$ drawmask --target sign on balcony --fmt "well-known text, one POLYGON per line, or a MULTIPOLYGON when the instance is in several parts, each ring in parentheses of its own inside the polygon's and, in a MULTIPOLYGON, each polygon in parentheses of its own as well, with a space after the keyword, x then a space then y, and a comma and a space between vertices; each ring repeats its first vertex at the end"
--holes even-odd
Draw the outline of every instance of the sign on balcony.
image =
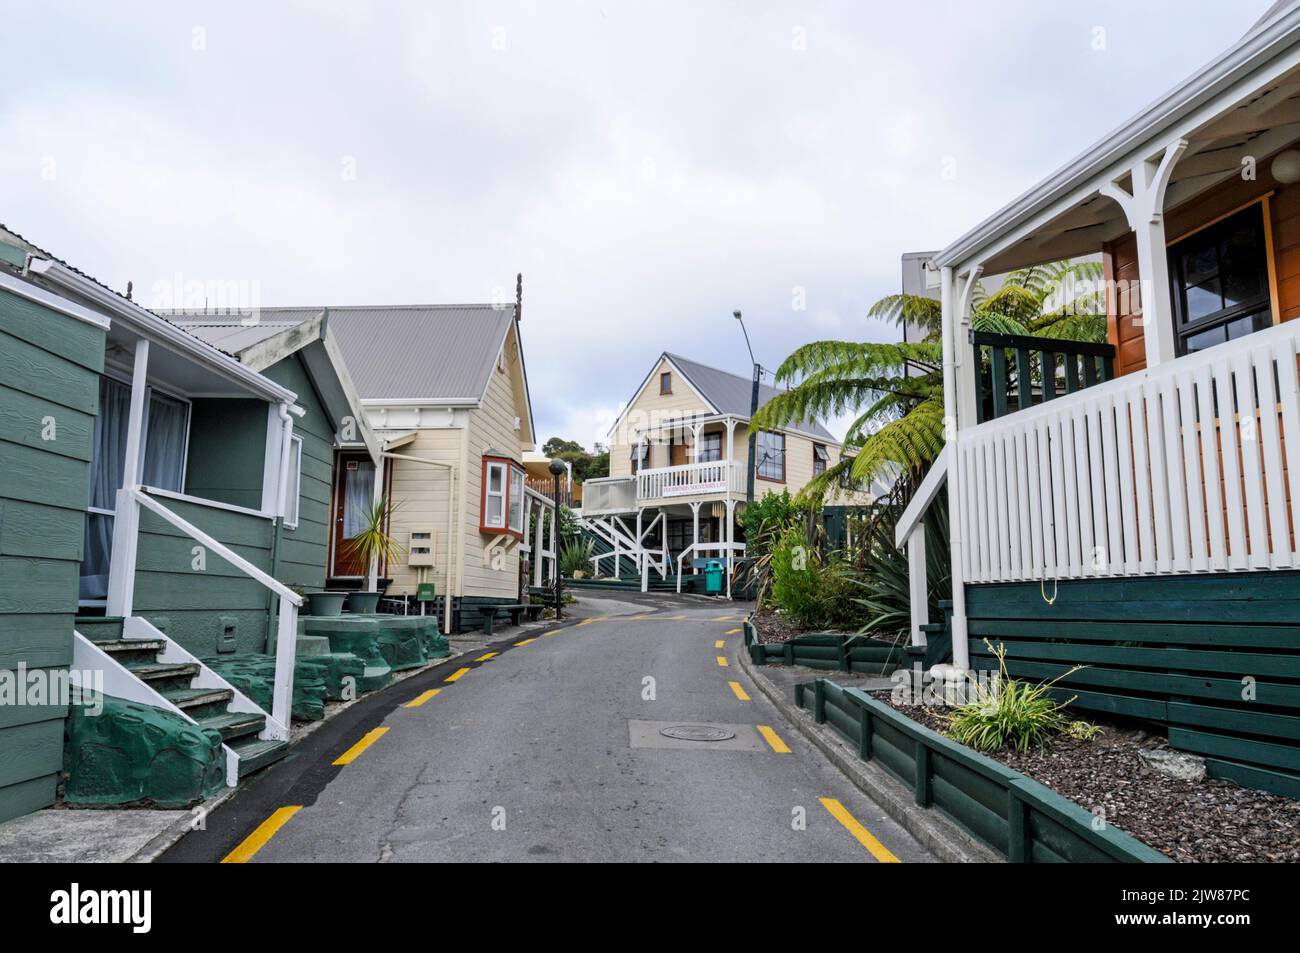
POLYGON ((728 488, 725 480, 701 482, 664 486, 660 494, 664 497, 669 497, 695 495, 723 492, 728 488))

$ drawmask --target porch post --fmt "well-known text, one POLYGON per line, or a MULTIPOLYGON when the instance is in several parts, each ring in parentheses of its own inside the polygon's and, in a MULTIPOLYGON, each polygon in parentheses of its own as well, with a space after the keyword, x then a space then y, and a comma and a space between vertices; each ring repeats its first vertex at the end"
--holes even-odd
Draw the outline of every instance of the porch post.
POLYGON ((646 571, 643 541, 642 542, 643 509, 638 508, 636 513, 635 552, 636 564, 641 576, 641 592, 648 592, 648 575, 646 571))
POLYGON ((922 519, 908 536, 907 545, 909 565, 909 580, 912 635, 911 644, 915 646, 926 646, 926 635, 921 626, 928 624, 928 587, 924 520, 922 519))
POLYGON ((542 556, 544 544, 544 531, 546 516, 549 508, 543 506, 538 509, 537 520, 534 535, 534 570, 533 574, 535 587, 541 587, 543 582, 542 561, 542 556))
POLYGON ((689 504, 692 511, 693 534, 692 541, 693 547, 691 551, 692 557, 691 574, 695 576, 696 572, 694 560, 699 557, 698 545, 699 543, 699 514, 702 503, 697 501, 689 504))
POLYGON ((732 575, 734 560, 734 553, 731 547, 734 541, 734 516, 735 500, 727 499, 725 503, 726 514, 725 519, 726 523, 725 528, 727 580, 727 598, 732 599, 732 575))
POLYGON ((558 557, 559 531, 558 506, 552 512, 550 524, 550 547, 552 576, 547 577, 548 583, 559 579, 560 573, 558 557))
POLYGON ((106 614, 113 616, 127 617, 132 614, 135 567, 138 541, 139 508, 134 495, 140 480, 140 466, 144 443, 144 415, 146 403, 149 345, 147 340, 139 339, 135 349, 122 485, 116 495, 112 545, 110 554, 109 579, 106 596, 106 614))
MULTIPOLYGON (((377 505, 382 498, 386 463, 385 458, 381 453, 379 460, 375 462, 375 472, 372 493, 372 500, 377 505)), ((377 554, 371 561, 368 570, 367 591, 373 592, 377 590, 378 570, 379 558, 377 554)))
POLYGON ((1166 238, 1163 217, 1164 198, 1175 164, 1189 145, 1186 139, 1180 139, 1169 144, 1155 156, 1138 160, 1131 169, 1131 191, 1126 191, 1116 182, 1109 182, 1098 191, 1119 203, 1135 236, 1138 254, 1143 333, 1147 367, 1151 368, 1176 358, 1176 346, 1170 298, 1166 238))
POLYGON ((962 471, 959 451, 961 426, 973 423, 974 387, 973 352, 960 334, 955 274, 951 267, 942 267, 940 281, 944 378, 945 438, 953 447, 948 479, 952 604, 952 643, 954 668, 961 672, 969 670, 969 658, 964 593, 964 555, 962 500, 962 471), (969 373, 959 374, 955 363, 960 353, 969 373), (968 416, 964 420, 958 410, 969 405, 968 416), (969 396, 959 393, 969 384, 969 396))

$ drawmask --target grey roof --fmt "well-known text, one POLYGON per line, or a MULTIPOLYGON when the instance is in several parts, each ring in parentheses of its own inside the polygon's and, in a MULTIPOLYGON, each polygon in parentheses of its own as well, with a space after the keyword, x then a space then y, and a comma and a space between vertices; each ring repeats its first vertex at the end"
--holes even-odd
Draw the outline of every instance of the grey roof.
POLYGON ((186 331, 226 353, 236 357, 249 348, 298 325, 301 321, 260 321, 254 324, 240 323, 237 315, 227 316, 188 314, 163 312, 166 318, 186 331))
MULTIPOLYGON (((702 364, 666 351, 663 356, 668 358, 688 379, 691 384, 721 413, 748 419, 750 415, 752 392, 752 379, 702 364)), ((789 428, 835 443, 840 442, 815 419, 796 423, 789 428)), ((769 385, 760 384, 759 407, 783 392, 769 385)))
MULTIPOLYGON (((414 399, 435 401, 480 400, 515 311, 513 303, 504 307, 482 304, 328 307, 327 324, 343 352, 349 372, 362 399, 414 399)), ((217 347, 241 350, 322 313, 324 307, 261 308, 257 325, 240 327, 237 314, 229 324, 213 324, 219 316, 192 316, 202 324, 182 324, 217 347)))

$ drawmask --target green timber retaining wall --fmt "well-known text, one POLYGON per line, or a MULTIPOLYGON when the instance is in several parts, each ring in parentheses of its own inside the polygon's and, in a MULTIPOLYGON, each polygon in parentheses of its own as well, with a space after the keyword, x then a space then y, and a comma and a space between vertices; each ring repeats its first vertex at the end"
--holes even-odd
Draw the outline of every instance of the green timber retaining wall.
POLYGON ((972 667, 989 669, 997 664, 984 640, 1006 647, 1008 673, 1039 682, 1059 676, 1077 664, 1087 666, 1062 680, 1057 695, 1075 698, 1074 707, 1165 724, 1172 747, 1206 756, 1209 775, 1300 799, 1300 572, 1241 573, 1060 581, 1053 605, 1044 600, 1038 583, 968 586, 966 596, 972 667))
MULTIPOLYGON (((94 425, 99 407, 99 375, 103 369, 105 330, 43 307, 7 291, 0 291, 0 576, 0 678, 14 688, 14 671, 22 664, 30 674, 66 669, 71 661, 84 537, 94 425)), ((52 804, 62 763, 66 704, 17 705, 0 684, 0 822, 52 804)))
MULTIPOLYGON (((203 564, 196 564, 195 548, 200 544, 153 513, 141 507, 133 613, 146 618, 196 656, 265 652, 271 619, 272 596, 267 588, 210 550, 203 553, 203 564)), ((201 529, 265 572, 271 573, 275 526, 271 518, 162 497, 158 501, 177 515, 201 529)))
POLYGON ((824 678, 795 686, 795 704, 812 711, 816 722, 827 725, 856 746, 862 760, 872 761, 912 789, 917 805, 938 810, 985 843, 1015 863, 1074 862, 1172 862, 1168 857, 1113 827, 1094 828, 1095 815, 1036 781, 927 728, 860 690, 843 688, 824 678))
POLYGON ((762 665, 774 663, 862 674, 889 675, 906 661, 905 647, 864 636, 841 633, 813 633, 801 635, 782 643, 758 643, 756 631, 751 621, 747 618, 742 625, 746 648, 754 664, 762 665))

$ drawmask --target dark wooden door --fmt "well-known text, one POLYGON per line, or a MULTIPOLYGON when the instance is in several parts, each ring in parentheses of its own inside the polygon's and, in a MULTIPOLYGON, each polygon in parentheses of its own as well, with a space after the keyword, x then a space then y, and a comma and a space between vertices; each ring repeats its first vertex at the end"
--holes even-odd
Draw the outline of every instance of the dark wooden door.
POLYGON ((373 462, 366 457, 341 453, 338 458, 338 476, 335 490, 333 532, 333 576, 364 576, 368 570, 350 551, 349 541, 365 524, 366 509, 372 505, 375 470, 373 462))

